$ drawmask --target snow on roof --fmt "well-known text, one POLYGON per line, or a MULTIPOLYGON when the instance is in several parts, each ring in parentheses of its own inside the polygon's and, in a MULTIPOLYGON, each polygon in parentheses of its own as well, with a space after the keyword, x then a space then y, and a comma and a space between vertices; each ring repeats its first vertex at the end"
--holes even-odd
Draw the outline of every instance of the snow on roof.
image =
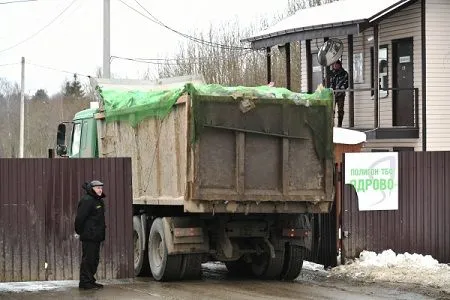
POLYGON ((334 127, 333 130, 333 141, 335 144, 339 144, 354 145, 362 143, 366 141, 366 134, 362 132, 338 127, 334 127))
POLYGON ((252 41, 284 34, 301 31, 307 29, 312 29, 315 27, 330 27, 333 25, 342 25, 350 23, 357 23, 365 21, 371 21, 411 1, 411 0, 341 0, 326 4, 304 9, 298 11, 293 15, 282 20, 276 24, 242 41, 252 41))

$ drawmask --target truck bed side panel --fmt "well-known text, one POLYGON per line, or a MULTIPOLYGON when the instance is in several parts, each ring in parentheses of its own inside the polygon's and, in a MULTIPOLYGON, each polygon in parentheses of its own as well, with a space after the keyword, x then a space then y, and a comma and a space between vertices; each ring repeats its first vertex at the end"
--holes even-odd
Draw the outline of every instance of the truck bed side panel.
POLYGON ((102 157, 112 156, 127 157, 132 157, 133 181, 133 196, 135 204, 152 204, 183 205, 186 181, 186 147, 187 143, 186 134, 187 119, 185 105, 181 104, 176 106, 165 119, 148 119, 139 123, 136 128, 132 128, 128 123, 123 121, 106 123, 102 119, 102 157))

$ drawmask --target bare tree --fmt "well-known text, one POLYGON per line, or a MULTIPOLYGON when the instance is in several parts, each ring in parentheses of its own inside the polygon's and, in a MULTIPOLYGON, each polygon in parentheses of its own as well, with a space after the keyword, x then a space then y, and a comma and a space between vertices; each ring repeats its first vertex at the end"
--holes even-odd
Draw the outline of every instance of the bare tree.
MULTIPOLYGON (((272 20, 265 19, 246 28, 242 28, 237 20, 231 21, 211 27, 207 33, 197 32, 193 33, 194 38, 180 44, 180 50, 174 59, 168 59, 166 63, 159 68, 159 77, 178 76, 192 74, 202 74, 207 83, 217 83, 225 85, 245 85, 250 86, 267 84, 265 51, 257 51, 244 48, 240 40, 255 33, 301 9, 335 1, 337 0, 290 0, 284 14, 275 16, 272 20)), ((276 86, 286 86, 286 75, 285 71, 286 59, 286 46, 272 47, 271 56, 272 79, 276 86)), ((299 42, 290 43, 291 56, 291 90, 300 91, 301 73, 300 67, 301 49, 299 42)))
MULTIPOLYGON (((71 120, 76 112, 89 107, 89 98, 77 99, 67 99, 61 93, 48 98, 44 97, 35 97, 27 96, 25 102, 25 120, 24 157, 46 157, 48 148, 54 148, 56 141, 56 133, 57 125, 62 121, 71 120)), ((20 90, 17 84, 13 84, 0 77, 0 143, 1 157, 17 157, 19 148, 19 118, 20 90)))
POLYGON ((17 157, 19 146, 19 114, 20 94, 20 90, 17 84, 13 84, 2 78, 0 78, 0 137, 1 135, 0 143, 4 153, 2 154, 6 157, 17 157))
POLYGON ((78 112, 89 107, 89 98, 83 98, 69 99, 61 94, 57 94, 52 96, 49 100, 43 101, 27 101, 25 107, 26 118, 25 127, 26 131, 25 140, 25 157, 46 157, 48 148, 54 148, 56 144, 56 139, 57 125, 62 121, 71 121, 76 112, 78 112))

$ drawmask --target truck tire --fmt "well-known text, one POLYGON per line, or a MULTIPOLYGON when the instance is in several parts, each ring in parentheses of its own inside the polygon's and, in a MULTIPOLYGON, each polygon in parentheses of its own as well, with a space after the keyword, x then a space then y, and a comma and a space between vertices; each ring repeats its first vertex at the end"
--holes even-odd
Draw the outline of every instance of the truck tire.
POLYGON ((153 223, 150 230, 149 239, 148 252, 150 268, 154 279, 158 281, 165 281, 176 280, 180 279, 180 272, 182 261, 182 255, 168 255, 164 232, 164 227, 161 218, 156 218, 153 223))
POLYGON ((291 281, 297 278, 300 274, 302 269, 304 256, 304 248, 296 245, 287 244, 286 246, 284 264, 283 270, 281 274, 281 279, 284 280, 291 281))
POLYGON ((137 276, 141 275, 143 264, 144 266, 145 257, 144 259, 145 253, 145 248, 141 245, 145 245, 145 241, 143 244, 142 239, 145 239, 145 234, 142 234, 141 223, 139 216, 133 216, 133 233, 134 255, 134 272, 135 276, 137 276))
POLYGON ((271 258, 269 250, 260 255, 254 255, 252 259, 252 263, 251 268, 254 275, 259 278, 264 279, 272 280, 280 278, 283 268, 284 264, 284 248, 279 250, 275 250, 275 258, 271 258))
POLYGON ((184 279, 191 280, 200 279, 202 274, 201 266, 202 260, 202 255, 200 254, 184 254, 183 257, 182 261, 180 279, 184 279))

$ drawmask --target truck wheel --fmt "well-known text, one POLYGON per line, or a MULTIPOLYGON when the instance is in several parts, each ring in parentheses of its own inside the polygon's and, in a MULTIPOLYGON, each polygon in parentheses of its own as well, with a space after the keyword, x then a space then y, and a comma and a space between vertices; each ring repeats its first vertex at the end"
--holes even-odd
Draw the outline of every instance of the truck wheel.
POLYGON ((252 266, 251 264, 252 271, 255 276, 263 279, 267 279, 271 280, 280 278, 284 263, 284 249, 280 250, 275 250, 275 258, 271 258, 269 250, 260 255, 254 255, 252 259, 252 266))
POLYGON ((180 279, 189 279, 187 280, 199 279, 201 278, 202 270, 201 271, 202 255, 200 254, 184 254, 183 257, 182 261, 180 279))
POLYGON ((146 243, 144 242, 143 244, 142 239, 145 239, 145 235, 142 234, 141 223, 139 216, 134 216, 133 219, 133 232, 134 254, 134 272, 135 276, 137 276, 141 275, 141 273, 145 258, 144 259, 145 250, 143 246, 142 245, 146 243))
POLYGON ((300 275, 303 265, 304 251, 303 247, 295 245, 288 244, 286 246, 284 264, 283 270, 281 274, 281 279, 291 281, 295 279, 300 275))
POLYGON ((226 261, 225 264, 228 271, 228 273, 231 277, 246 278, 251 276, 252 274, 252 268, 251 264, 245 261, 241 258, 239 260, 235 261, 226 261))
POLYGON ((163 224, 161 218, 156 218, 152 224, 149 236, 149 240, 148 251, 150 267, 153 276, 155 280, 160 281, 164 281, 175 280, 180 279, 180 272, 182 260, 182 255, 168 255, 164 232, 163 224))

